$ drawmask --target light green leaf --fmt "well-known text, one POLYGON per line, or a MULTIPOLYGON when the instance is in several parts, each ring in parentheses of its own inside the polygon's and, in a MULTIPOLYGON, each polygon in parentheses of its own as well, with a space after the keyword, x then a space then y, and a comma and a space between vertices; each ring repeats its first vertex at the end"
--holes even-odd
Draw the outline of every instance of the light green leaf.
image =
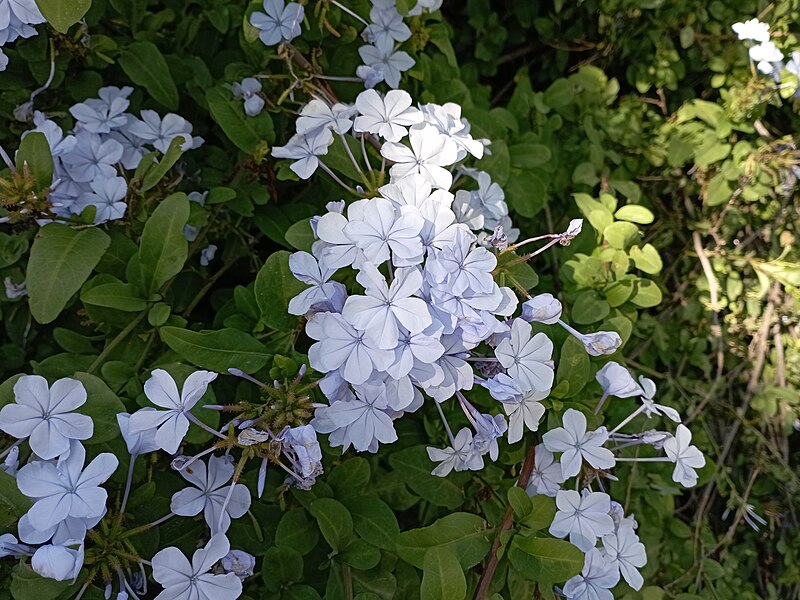
POLYGON ((148 297, 158 291, 164 284, 181 271, 188 256, 188 243, 182 231, 189 218, 190 208, 188 197, 182 193, 176 193, 161 201, 148 219, 141 237, 141 245, 138 255, 145 281, 145 292, 148 297))
POLYGON ((635 281, 635 288, 634 293, 629 301, 640 308, 648 308, 656 306, 662 302, 662 293, 657 284, 652 281, 645 279, 637 278, 635 281))
POLYGON ((315 238, 308 219, 303 220, 293 224, 285 231, 285 241, 291 246, 299 250, 310 252, 315 238))
POLYGON ((161 159, 151 168, 147 170, 139 186, 139 192, 145 192, 151 189, 157 185, 180 158, 183 154, 182 145, 187 141, 184 137, 179 135, 172 140, 166 152, 161 159))
POLYGON ((53 182, 54 164, 49 144, 44 134, 37 132, 31 132, 22 139, 16 157, 16 168, 22 171, 25 165, 35 180, 39 190, 47 190, 53 182))
POLYGON ((110 237, 100 229, 90 228, 78 231, 57 223, 50 223, 40 230, 35 239, 31 250, 27 270, 27 284, 31 314, 41 324, 51 323, 60 314, 69 300, 81 287, 110 244, 110 237))
POLYGON ((573 336, 568 336, 561 347, 556 376, 556 382, 567 381, 569 384, 569 389, 565 397, 569 397, 573 396, 582 390, 586 384, 592 377, 589 358, 584 346, 578 339, 573 336))
POLYGON ((531 498, 531 509, 528 515, 520 521, 524 526, 536 531, 544 529, 550 526, 556 513, 555 499, 542 495, 536 495, 531 498))
POLYGON ((16 523, 18 519, 28 511, 32 504, 31 500, 19 491, 17 484, 16 478, 8 474, 4 471, 0 470, 0 527, 6 528, 11 526, 16 523))
POLYGON ((270 358, 264 345, 247 333, 234 329, 225 329, 203 332, 194 332, 180 327, 166 326, 159 329, 161 340, 187 361, 197 366, 225 374, 229 368, 237 368, 247 373, 252 373, 264 367, 270 358))
POLYGON ((532 508, 531 500, 526 491, 519 487, 513 486, 507 491, 507 496, 509 503, 513 510, 515 519, 520 521, 526 517, 530 512, 532 508))
POLYGON ((571 318, 574 323, 582 325, 594 323, 602 320, 609 314, 610 308, 607 302, 601 298, 597 292, 593 290, 588 290, 581 293, 576 299, 571 308, 571 318))
POLYGON ((310 512, 316 519, 323 536, 333 550, 339 551, 349 543, 353 535, 354 526, 352 518, 346 507, 338 501, 331 498, 320 498, 311 503, 310 512))
POLYGON ((637 245, 630 249, 629 254, 635 265, 639 270, 649 274, 657 274, 663 269, 663 262, 657 250, 653 245, 648 243, 640 249, 637 245))
POLYGON ((512 564, 525 578, 542 583, 552 583, 563 582, 579 573, 584 566, 584 555, 577 547, 564 540, 557 539, 514 536, 509 552, 509 558, 512 564))
POLYGON ((621 221, 617 221, 606 227, 603 231, 603 236, 610 246, 617 249, 625 250, 639 238, 639 229, 632 223, 621 221))
POLYGON ((54 27, 59 33, 67 33, 69 27, 81 20, 88 11, 92 4, 92 0, 36 0, 36 3, 48 23, 54 27))
POLYGON ((463 569, 468 569, 479 563, 489 551, 491 543, 490 538, 491 530, 483 518, 470 513, 456 512, 441 518, 430 526, 403 532, 397 538, 397 553, 402 559, 418 568, 423 568, 425 554, 430 548, 437 547, 446 548, 457 557, 463 569))
POLYGON ((549 162, 552 156, 550 148, 542 144, 517 144, 509 146, 509 153, 512 167, 527 169, 541 166, 549 162))
POLYGON ((621 207, 615 212, 615 218, 623 221, 627 221, 640 224, 651 224, 654 220, 654 215, 650 210, 642 206, 630 204, 621 207))
POLYGON ((123 49, 119 59, 119 64, 131 80, 136 84, 144 87, 155 100, 170 110, 177 110, 179 103, 178 91, 165 59, 160 50, 153 43, 145 41, 135 41, 123 49))
MULTIPOLYGON (((390 551, 394 551, 396 540, 400 532, 398 522, 394 512, 387 504, 378 498, 369 496, 349 499, 345 503, 352 517, 356 533, 363 539, 373 545, 390 551)), ((358 490, 363 492, 364 488, 358 490)))
POLYGON ((21 563, 16 565, 12 568, 11 575, 10 592, 14 600, 54 600, 60 596, 70 585, 69 581, 58 581, 40 576, 27 565, 21 563))
POLYGON ((458 560, 451 551, 443 547, 431 547, 425 554, 423 565, 423 577, 420 592, 420 600, 464 600, 467 590, 467 586, 464 573, 458 560))

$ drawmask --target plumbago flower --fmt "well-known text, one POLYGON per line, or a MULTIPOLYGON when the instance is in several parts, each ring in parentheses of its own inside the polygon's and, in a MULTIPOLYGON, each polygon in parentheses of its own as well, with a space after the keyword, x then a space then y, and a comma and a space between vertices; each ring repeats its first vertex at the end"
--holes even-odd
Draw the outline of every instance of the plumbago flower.
POLYGON ((602 488, 615 465, 634 460, 675 463, 675 481, 690 485, 699 462, 681 424, 677 434, 653 430, 628 435, 623 429, 636 420, 662 416, 679 422, 677 411, 657 403, 655 385, 644 377, 638 382, 619 361, 602 362, 621 348, 624 342, 616 331, 579 332, 564 320, 561 301, 547 292, 520 299, 498 276, 509 260, 521 262, 556 244, 566 245, 582 231, 582 220, 574 219, 565 230, 517 242, 502 189, 487 174, 458 163, 482 155, 488 142, 473 139, 457 105, 414 105, 406 92, 366 90, 349 106, 314 98, 300 113, 296 136, 274 156, 288 156, 300 138, 324 141, 302 170, 309 178, 317 166, 357 200, 328 203, 326 212, 310 219, 315 239, 309 252, 297 252, 289 259, 292 272, 307 288, 290 301, 290 313, 306 315, 305 332, 313 342, 308 352, 310 368, 323 375, 318 388, 328 402, 316 404, 310 425, 334 447, 371 452, 399 437, 394 422, 426 405, 437 408, 448 442, 426 448, 436 476, 480 468, 500 455, 500 437, 512 444, 530 440, 530 431, 541 435, 542 443, 534 446, 531 478, 525 483, 528 494, 554 497, 558 510, 549 530, 552 536, 567 538, 587 555, 583 572, 564 586, 567 599, 605 597, 622 576, 635 589, 642 587, 637 570, 646 560, 632 517, 626 517, 602 488), (547 327, 559 327, 579 340, 587 354, 601 362, 595 376, 602 390, 596 408, 597 424, 590 430, 584 408, 567 408, 561 416, 562 427, 544 426, 556 378, 556 350, 547 327), (318 159, 334 145, 340 156, 347 156, 364 179, 350 186, 318 159), (613 429, 602 424, 604 401, 614 395, 621 403, 640 396, 641 403, 613 429), (454 435, 442 406, 457 405, 468 424, 454 435), (475 384, 487 389, 495 408, 473 404, 467 396, 475 384), (389 182, 369 191, 362 188, 380 172, 373 161, 381 161, 382 174, 388 164, 389 182), (667 455, 632 457, 626 449, 647 445, 667 455), (543 239, 543 247, 521 258, 516 249, 543 239), (364 146, 360 154, 351 151, 359 144, 364 146))

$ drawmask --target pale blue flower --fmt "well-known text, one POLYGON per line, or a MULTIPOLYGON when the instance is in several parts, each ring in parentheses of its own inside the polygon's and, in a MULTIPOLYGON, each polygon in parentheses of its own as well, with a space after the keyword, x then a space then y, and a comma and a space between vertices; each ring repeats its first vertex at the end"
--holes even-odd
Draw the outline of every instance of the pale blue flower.
POLYGON ((431 277, 433 281, 440 285, 446 282, 446 287, 456 295, 469 291, 485 294, 491 294, 495 286, 492 272, 497 265, 496 256, 482 247, 471 248, 476 236, 461 229, 457 229, 452 242, 446 245, 426 262, 426 271, 431 277))
POLYGON ((75 581, 83 565, 84 559, 84 549, 83 540, 70 540, 61 545, 44 545, 37 549, 31 560, 31 568, 40 576, 60 581, 75 581))
POLYGON ((412 106, 412 98, 408 93, 402 90, 391 90, 383 97, 374 90, 369 89, 362 92, 357 96, 355 105, 359 113, 353 124, 353 130, 357 132, 366 132, 378 135, 388 141, 398 142, 408 134, 407 127, 421 123, 423 119, 422 113, 416 108, 412 106))
POLYGON ((563 427, 555 428, 545 433, 542 438, 545 445, 550 452, 562 452, 561 461, 563 473, 566 478, 573 477, 579 473, 584 459, 595 469, 612 469, 616 463, 612 452, 602 446, 608 441, 608 433, 605 427, 601 427, 594 431, 587 431, 587 421, 585 415, 579 411, 571 408, 564 413, 562 419, 563 427))
POLYGON ((297 134, 291 137, 285 146, 272 148, 272 155, 276 158, 285 158, 295 160, 289 168, 302 179, 309 179, 319 166, 320 162, 318 157, 327 154, 329 148, 333 141, 333 133, 327 129, 322 129, 308 135, 297 134))
POLYGON ((495 354, 502 366, 506 368, 509 376, 515 379, 523 390, 548 391, 552 386, 554 378, 554 372, 552 358, 553 346, 552 342, 545 334, 540 332, 533 336, 530 324, 521 319, 515 319, 512 324, 510 337, 502 341, 495 350, 495 354))
POLYGON ((109 86, 99 89, 98 94, 99 98, 91 98, 72 106, 69 111, 78 123, 79 127, 92 133, 104 134, 125 126, 128 122, 128 117, 125 113, 129 105, 128 98, 133 91, 132 87, 127 86, 120 88, 113 86, 109 86))
POLYGON ((234 83, 232 87, 232 91, 235 97, 244 99, 244 109, 246 114, 251 117, 256 117, 261 113, 265 105, 265 100, 260 94, 262 87, 261 83, 257 78, 249 77, 244 79, 239 83, 234 83))
POLYGON ((344 234, 362 250, 366 259, 377 266, 387 261, 392 255, 392 262, 397 266, 409 266, 421 262, 423 257, 422 245, 419 235, 425 222, 417 211, 400 212, 399 216, 391 202, 383 198, 372 198, 364 206, 361 220, 351 218, 344 228, 344 234))
POLYGON ((549 533, 555 537, 562 538, 569 536, 570 542, 586 553, 594 547, 597 539, 614 532, 614 522, 610 514, 611 509, 610 498, 607 493, 584 491, 583 495, 573 490, 559 490, 556 496, 556 505, 558 510, 549 529, 549 533))
POLYGON ((202 599, 225 600, 235 600, 242 593, 242 583, 235 573, 217 574, 210 572, 214 564, 227 556, 230 550, 230 545, 225 535, 220 533, 212 536, 204 547, 194 552, 191 562, 176 547, 168 547, 155 554, 152 559, 153 578, 165 588, 154 600, 195 600, 202 599))
POLYGON ((21 492, 35 501, 27 514, 31 526, 41 531, 47 530, 72 516, 81 519, 97 517, 106 511, 107 492, 99 486, 107 480, 118 466, 118 459, 111 453, 101 453, 84 469, 85 451, 82 445, 76 443, 65 460, 61 461, 58 466, 48 461, 35 461, 22 467, 17 474, 17 483, 21 492))
POLYGON ((99 179, 107 179, 115 177, 117 173, 116 165, 120 162, 123 152, 122 144, 113 139, 104 139, 100 136, 86 131, 81 131, 75 134, 76 144, 72 151, 61 158, 72 179, 77 182, 86 183, 99 179))
POLYGON ((329 433, 329 442, 332 447, 342 446, 343 452, 351 445, 358 451, 376 452, 380 443, 392 443, 398 439, 392 420, 385 411, 388 407, 384 386, 366 384, 354 386, 355 396, 352 400, 334 402, 331 406, 318 407, 311 424, 318 433, 329 433))
POLYGON ((402 72, 409 70, 414 66, 415 62, 408 53, 394 49, 392 40, 380 39, 373 45, 366 45, 359 48, 359 54, 366 67, 382 71, 383 78, 389 86, 394 89, 398 88, 402 72))
POLYGON ((87 440, 93 435, 93 423, 91 418, 73 411, 84 404, 87 398, 86 390, 80 381, 66 378, 56 381, 51 388, 43 377, 36 375, 24 375, 18 379, 14 386, 15 403, 7 404, 0 409, 0 429, 12 436, 21 439, 28 438, 31 450, 42 459, 52 459, 68 452, 70 448, 70 440, 87 440))
POLYGON ((264 0, 263 5, 266 13, 258 12, 251 13, 250 21, 251 25, 260 30, 259 37, 266 46, 273 46, 285 41, 290 41, 301 34, 301 23, 304 17, 304 7, 298 3, 292 2, 284 5, 284 0, 264 0))
POLYGON ((311 286, 290 300, 288 307, 289 314, 298 315, 303 315, 309 312, 314 306, 321 306, 340 312, 347 294, 346 289, 343 284, 333 281, 329 281, 335 271, 320 264, 315 257, 306 252, 295 252, 289 258, 289 267, 293 275, 300 281, 311 286))
POLYGON ((82 212, 87 206, 95 206, 96 210, 94 223, 99 224, 123 218, 127 209, 127 205, 124 201, 128 191, 127 181, 121 177, 98 177, 90 183, 91 193, 82 194, 73 205, 72 210, 77 213, 82 212))
POLYGON ((605 559, 600 550, 593 548, 586 553, 584 566, 581 573, 567 581, 563 589, 564 594, 568 600, 614 600, 614 596, 611 590, 619 581, 619 570, 605 559))
POLYGON ((365 29, 363 33, 366 40, 374 44, 391 44, 394 42, 402 42, 408 40, 411 36, 411 30, 404 22, 402 17, 394 6, 383 7, 379 6, 373 6, 370 11, 370 19, 371 23, 365 29))
POLYGON ((171 112, 162 118, 154 110, 141 110, 142 119, 134 121, 128 124, 128 131, 143 141, 152 145, 161 152, 165 153, 174 139, 178 137, 184 138, 180 148, 184 151, 198 148, 204 142, 202 138, 192 136, 192 124, 182 117, 171 112))

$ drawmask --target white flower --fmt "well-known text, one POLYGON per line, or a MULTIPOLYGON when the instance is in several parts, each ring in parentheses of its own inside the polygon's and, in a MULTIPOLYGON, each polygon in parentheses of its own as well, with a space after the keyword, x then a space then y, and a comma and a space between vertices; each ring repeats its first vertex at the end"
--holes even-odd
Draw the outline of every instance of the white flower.
POLYGON ((290 300, 288 307, 289 314, 296 315, 303 315, 307 313, 316 305, 337 305, 341 309, 337 298, 343 303, 347 294, 346 289, 341 283, 328 280, 335 274, 335 269, 330 269, 319 263, 315 257, 306 252, 295 252, 289 258, 289 267, 293 275, 302 282, 311 286, 290 300))
POLYGON ((340 135, 347 133, 352 125, 351 116, 357 111, 354 107, 339 103, 330 106, 325 102, 316 98, 311 100, 301 110, 295 125, 297 134, 311 135, 322 129, 327 128, 340 135))
POLYGON ((560 318, 562 311, 562 305, 552 294, 548 293, 538 295, 523 303, 521 318, 529 322, 539 322, 545 324, 556 324, 560 318))
POLYGON ((266 13, 256 12, 252 13, 250 20, 251 25, 260 30, 259 37, 265 45, 272 46, 284 41, 290 41, 301 34, 300 25, 304 17, 304 6, 294 2, 285 5, 283 0, 264 0, 263 5, 266 13))
POLYGON ((70 451, 69 456, 58 465, 47 461, 36 461, 23 466, 17 474, 17 483, 21 492, 35 501, 27 514, 28 519, 33 527, 41 531, 51 528, 69 517, 84 518, 92 518, 103 514, 106 509, 107 491, 98 486, 107 480, 118 466, 118 459, 111 453, 101 453, 84 469, 85 451, 81 443, 75 443, 70 451))
POLYGON ((417 211, 411 210, 397 212, 391 202, 383 198, 375 198, 367 200, 360 219, 352 219, 344 227, 344 234, 362 250, 366 259, 378 266, 390 258, 390 250, 395 266, 407 266, 418 263, 422 260, 422 244, 419 235, 424 225, 424 220, 417 211))
POLYGON ((769 28, 769 24, 760 22, 758 19, 751 19, 744 22, 739 22, 732 25, 732 29, 737 35, 740 40, 752 40, 758 42, 768 42, 770 37, 769 28))
POLYGON ((425 124, 411 128, 408 136, 411 147, 392 142, 386 142, 381 148, 381 154, 387 159, 394 162, 390 170, 391 178, 399 179, 412 174, 419 174, 425 177, 433 186, 448 190, 451 186, 453 180, 452 173, 443 167, 451 165, 457 161, 458 147, 451 139, 440 133, 433 125, 425 124))
POLYGON ((768 75, 774 71, 774 64, 782 61, 784 57, 783 53, 779 50, 773 42, 766 41, 749 49, 749 55, 752 61, 756 63, 759 71, 768 75))
POLYGON ((553 455, 542 443, 535 447, 534 468, 526 488, 527 493, 532 496, 539 494, 554 497, 561 488, 560 484, 565 481, 565 477, 563 476, 561 464, 555 460, 553 455))
POLYGON ((526 428, 531 431, 537 431, 540 422, 545 412, 545 408, 539 401, 547 397, 549 391, 540 392, 534 391, 530 391, 521 396, 518 401, 512 400, 503 402, 503 408, 509 417, 508 440, 509 443, 516 443, 522 439, 524 429, 526 428))
POLYGON ((460 471, 469 469, 470 462, 473 458, 472 449, 473 436, 471 431, 467 428, 462 428, 455 437, 454 445, 441 449, 430 447, 426 448, 431 461, 441 463, 432 470, 432 475, 444 477, 453 470, 460 471))
POLYGON ((286 427, 279 437, 294 453, 293 460, 295 467, 299 467, 300 475, 305 478, 315 477, 323 472, 322 463, 322 452, 314 428, 310 425, 293 427, 286 427))
POLYGON ((244 109, 246 114, 251 117, 255 117, 259 115, 265 106, 265 101, 263 97, 259 95, 262 89, 262 84, 258 79, 251 77, 242 79, 241 83, 234 83, 232 87, 232 92, 234 96, 244 99, 244 109))
POLYGON ((661 415, 663 414, 676 423, 680 423, 681 419, 680 414, 673 408, 665 405, 654 403, 653 398, 656 392, 656 385, 652 380, 640 375, 639 380, 642 390, 641 400, 643 404, 645 414, 650 417, 654 414, 661 415))
POLYGON ((372 265, 366 263, 356 279, 365 287, 366 296, 353 295, 347 298, 341 315, 357 329, 364 331, 379 348, 391 350, 397 347, 401 325, 412 335, 420 333, 431 324, 432 320, 424 300, 413 296, 421 289, 423 279, 420 271, 414 267, 404 267, 396 270, 394 279, 389 286, 382 274, 372 265))
MULTIPOLYGON (((132 456, 136 456, 152 452, 158 450, 159 446, 155 439, 156 433, 156 429, 150 429, 134 433, 130 432, 130 414, 126 413, 118 413, 116 417, 119 428, 129 452, 132 456)), ((155 411, 154 408, 147 407, 140 410, 149 411, 155 411)))
POLYGON ((359 55, 367 67, 379 71, 382 77, 391 88, 398 88, 400 80, 401 73, 408 70, 414 66, 415 62, 405 51, 395 51, 393 41, 385 39, 377 39, 374 45, 367 45, 359 48, 359 55))
POLYGON ((242 581, 233 573, 218 575, 209 572, 213 565, 228 554, 230 546, 225 534, 215 534, 204 547, 195 551, 191 563, 176 547, 169 547, 158 552, 152 557, 153 578, 165 588, 158 596, 154 600, 235 600, 242 593, 242 581))
POLYGON ((668 439, 662 444, 668 457, 675 465, 672 477, 674 481, 688 487, 692 487, 697 484, 698 477, 695 470, 703 467, 706 463, 705 458, 700 450, 690 444, 692 437, 691 430, 679 423, 674 437, 668 439))
POLYGON ((421 123, 423 119, 422 113, 412 106, 412 98, 408 93, 402 90, 390 90, 383 99, 375 90, 370 89, 362 92, 357 96, 355 105, 360 114, 354 119, 353 130, 357 132, 367 132, 376 134, 391 142, 399 142, 408 132, 406 127, 421 123))
POLYGON ((222 567, 226 573, 234 573, 242 582, 248 577, 253 575, 256 561, 254 556, 241 550, 232 549, 220 562, 222 567))
POLYGON ((250 506, 251 498, 249 490, 242 484, 236 483, 226 505, 229 488, 228 484, 234 473, 234 466, 225 456, 210 456, 207 467, 203 461, 195 461, 187 468, 180 470, 180 474, 195 487, 188 487, 175 493, 171 498, 170 510, 177 515, 186 516, 194 516, 202 512, 212 534, 228 531, 232 518, 239 518, 245 514, 250 506))
POLYGON ((623 577, 634 590, 640 590, 644 581, 638 570, 647 563, 647 559, 645 546, 641 543, 633 528, 622 526, 614 533, 604 536, 602 540, 607 562, 611 565, 618 568, 623 577))
POLYGON ((167 410, 151 410, 141 409, 130 416, 129 429, 130 433, 138 433, 157 428, 155 440, 159 447, 170 454, 174 454, 188 431, 189 421, 186 415, 205 393, 209 384, 216 378, 218 374, 207 371, 196 371, 187 378, 180 393, 174 380, 167 372, 161 369, 155 369, 144 386, 145 395, 152 403, 167 410))
POLYGON ((69 451, 70 447, 70 440, 87 440, 93 436, 93 422, 89 416, 71 412, 86 403, 87 395, 82 383, 78 380, 66 378, 56 381, 50 389, 46 380, 38 375, 24 375, 14 384, 15 403, 5 405, 0 411, 0 429, 18 439, 28 438, 31 449, 36 455, 44 459, 53 459, 69 451))
POLYGON ((328 149, 333 142, 333 135, 330 129, 322 129, 306 135, 300 134, 293 135, 285 146, 272 148, 272 155, 277 158, 286 158, 296 160, 290 167, 301 179, 309 179, 319 166, 320 162, 318 157, 327 154, 328 149))
POLYGON ((642 395, 644 391, 626 368, 614 361, 607 362, 596 374, 595 378, 602 387, 604 396, 615 396, 619 398, 625 398, 642 395))
POLYGON ((615 460, 612 452, 602 446, 608 440, 608 432, 604 426, 594 431, 586 431, 587 423, 585 415, 579 411, 570 408, 563 414, 563 427, 553 429, 544 434, 542 439, 547 449, 553 452, 562 452, 561 463, 564 477, 569 478, 579 474, 583 458, 595 469, 609 469, 615 465, 615 460))
POLYGON ((31 560, 31 568, 41 576, 59 581, 65 581, 70 580, 74 583, 83 565, 84 559, 84 547, 83 540, 71 540, 61 545, 44 545, 37 549, 31 560))
POLYGON ((593 548, 586 553, 584 566, 581 573, 567 581, 563 589, 564 594, 568 600, 614 600, 614 595, 610 590, 619 582, 619 571, 612 565, 607 562, 600 550, 593 548))
POLYGON ((553 345, 551 340, 542 332, 531 337, 532 330, 531 325, 522 319, 515 319, 511 327, 511 335, 500 343, 495 350, 495 354, 502 366, 507 369, 508 375, 514 379, 524 391, 533 390, 540 392, 548 392, 552 386, 554 377, 552 358, 553 345))
POLYGON ((579 335, 579 339, 583 344, 588 354, 592 356, 597 356, 613 354, 616 350, 620 348, 622 344, 622 340, 618 333, 613 331, 601 331, 592 333, 579 335))
POLYGON ((556 505, 558 510, 548 531, 555 537, 563 538, 569 535, 569 541, 583 551, 587 552, 596 545, 596 539, 614 532, 614 522, 610 515, 611 505, 610 497, 606 494, 601 492, 589 492, 585 489, 583 495, 573 490, 559 490, 556 495, 556 505))

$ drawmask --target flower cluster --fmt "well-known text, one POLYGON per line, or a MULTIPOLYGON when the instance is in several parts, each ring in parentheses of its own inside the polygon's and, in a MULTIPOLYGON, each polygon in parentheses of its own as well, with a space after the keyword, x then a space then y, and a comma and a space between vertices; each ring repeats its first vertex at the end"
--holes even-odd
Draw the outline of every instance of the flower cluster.
POLYGON ((84 562, 84 545, 87 531, 97 525, 106 513, 107 491, 100 486, 117 470, 118 460, 112 453, 101 453, 86 465, 86 451, 81 442, 92 437, 94 425, 91 418, 75 411, 87 402, 87 393, 81 382, 73 379, 59 379, 50 388, 45 378, 38 376, 21 376, 14 386, 15 402, 0 409, 0 429, 19 440, 0 455, 7 457, 2 469, 16 478, 19 490, 32 501, 32 506, 20 519, 18 525, 19 542, 11 533, 4 535, 0 556, 12 555, 18 557, 31 556, 31 567, 40 575, 60 581, 75 580, 84 562), (32 453, 26 464, 19 467, 19 447, 26 439, 32 453))
POLYGON ((34 36, 38 33, 33 26, 44 23, 45 19, 34 0, 0 0, 0 72, 5 71, 8 65, 8 58, 3 51, 3 46, 20 38, 26 39, 34 36))
POLYGON ((761 22, 757 19, 751 19, 744 22, 735 23, 732 28, 740 40, 749 42, 748 53, 750 59, 760 73, 770 76, 779 84, 783 77, 782 73, 784 70, 794 77, 795 81, 800 77, 800 51, 791 52, 791 59, 784 64, 784 54, 771 39, 769 24, 761 22))
MULTIPOLYGON (((562 320, 562 304, 550 294, 527 295, 520 309, 515 289, 496 283, 496 275, 509 260, 524 262, 556 243, 566 244, 581 231, 581 220, 574 220, 566 231, 516 242, 502 189, 485 173, 460 165, 469 156, 481 158, 489 142, 473 139, 457 105, 414 105, 407 92, 365 90, 351 106, 314 99, 300 111, 296 134, 286 146, 272 150, 275 156, 295 159, 290 168, 305 179, 320 167, 346 189, 363 197, 352 202, 330 202, 327 213, 310 220, 315 239, 311 251, 292 254, 288 265, 297 279, 310 286, 290 301, 289 313, 307 317, 306 333, 314 342, 308 353, 311 368, 325 375, 318 384, 329 403, 317 406, 311 424, 318 433, 328 434, 331 446, 374 452, 397 439, 394 421, 420 408, 429 397, 437 408, 450 442, 448 448, 428 448, 435 475, 483 468, 485 460, 499 458, 499 438, 518 443, 527 431, 538 432, 554 382, 553 343, 543 328, 558 325, 577 338, 590 356, 611 355, 623 344, 616 331, 581 333, 562 320), (382 174, 388 165, 389 182, 371 193, 343 182, 324 162, 329 147, 340 142, 366 185, 375 177, 373 162, 380 156, 382 174), (493 414, 478 410, 464 395, 476 385, 486 388, 500 410, 493 414), (453 433, 440 404, 454 398, 470 426, 453 433), (523 245, 548 239, 541 249, 520 257, 514 252, 523 245), (343 270, 354 270, 356 285, 352 293, 341 281, 343 270), (478 189, 456 189, 472 178, 478 189)), ((603 480, 619 461, 673 462, 675 481, 692 487, 705 460, 691 442, 690 430, 679 424, 675 434, 654 430, 629 435, 621 430, 639 416, 663 416, 680 423, 676 410, 655 402, 655 384, 644 377, 638 383, 622 365, 608 361, 595 376, 603 391, 596 413, 609 397, 641 397, 641 405, 610 431, 605 427, 590 430, 584 413, 570 408, 563 414, 563 426, 543 433, 527 492, 555 497, 559 510, 549 531, 555 537, 567 537, 587 555, 583 574, 567 582, 563 593, 570 599, 607 596, 621 576, 636 590, 643 584, 637 569, 647 562, 632 516, 627 518, 603 489, 603 480), (665 456, 628 456, 628 449, 650 446, 665 456), (581 493, 560 488, 572 477, 581 493)))
POLYGON ((91 98, 72 106, 69 111, 75 121, 75 127, 68 133, 38 110, 32 115, 35 128, 23 134, 23 138, 31 132, 41 133, 47 139, 54 162, 53 183, 48 197, 53 215, 64 217, 80 214, 89 207, 94 213, 94 223, 98 224, 122 218, 126 213, 129 172, 136 170, 142 160, 155 160, 153 152, 166 153, 173 141, 179 138, 182 151, 198 148, 203 142, 202 138, 192 136, 192 125, 181 116, 171 113, 163 117, 152 110, 141 110, 140 119, 127 111, 133 88, 108 86, 100 89, 97 98, 91 98))

